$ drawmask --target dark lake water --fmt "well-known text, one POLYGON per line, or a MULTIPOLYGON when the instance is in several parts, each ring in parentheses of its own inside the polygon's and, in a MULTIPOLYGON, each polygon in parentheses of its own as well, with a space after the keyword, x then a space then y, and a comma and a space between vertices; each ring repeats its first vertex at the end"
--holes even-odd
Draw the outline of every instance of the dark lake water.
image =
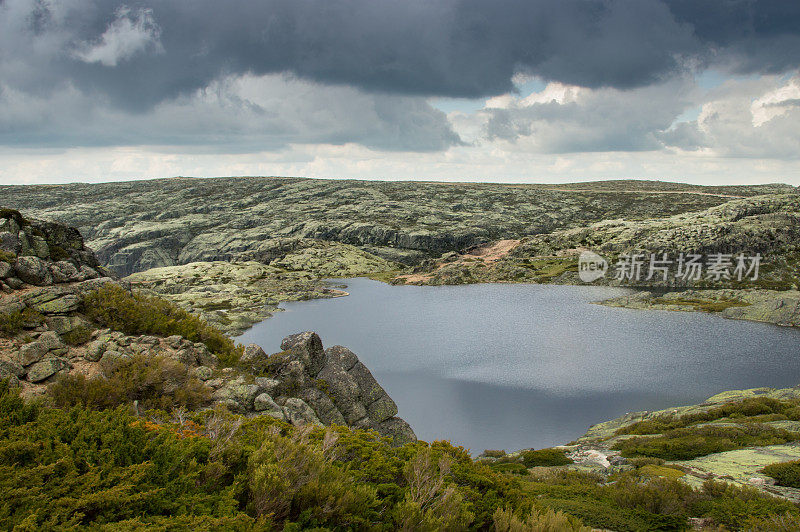
POLYGON ((409 422, 421 440, 447 439, 472 450, 538 448, 565 443, 583 434, 590 425, 630 412, 695 403, 724 390, 764 386, 787 387, 800 383, 800 331, 764 324, 723 319, 709 314, 608 308, 591 302, 623 294, 625 290, 599 287, 492 284, 436 287, 392 286, 361 278, 335 282, 347 284, 348 297, 284 304, 285 311, 257 325, 237 339, 244 343, 258 342, 268 352, 278 351, 282 337, 308 329, 318 332, 326 347, 338 344, 351 348, 368 367, 399 406, 399 415, 409 422))

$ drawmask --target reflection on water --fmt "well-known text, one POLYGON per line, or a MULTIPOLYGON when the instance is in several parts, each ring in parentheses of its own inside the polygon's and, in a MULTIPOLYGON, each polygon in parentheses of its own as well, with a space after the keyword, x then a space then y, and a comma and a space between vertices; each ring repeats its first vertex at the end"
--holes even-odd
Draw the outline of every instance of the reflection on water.
POLYGON ((253 327, 237 340, 261 344, 268 352, 277 350, 283 336, 305 330, 318 331, 326 347, 340 343, 355 351, 399 406, 399 415, 408 421, 422 440, 446 439, 473 449, 542 447, 567 442, 581 435, 590 425, 631 411, 662 408, 696 402, 722 390, 762 386, 783 387, 800 383, 800 331, 698 313, 628 310, 594 305, 589 302, 622 294, 624 290, 596 287, 493 284, 437 287, 393 286, 365 279, 349 279, 348 297, 284 304, 285 311, 253 327))

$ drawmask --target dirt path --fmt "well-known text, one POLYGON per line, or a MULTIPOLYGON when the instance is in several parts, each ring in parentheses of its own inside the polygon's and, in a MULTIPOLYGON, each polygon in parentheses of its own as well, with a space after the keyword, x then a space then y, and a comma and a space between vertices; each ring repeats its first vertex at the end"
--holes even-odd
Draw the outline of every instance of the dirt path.
POLYGON ((493 264, 509 254, 515 248, 522 242, 517 239, 505 239, 484 245, 458 257, 454 262, 439 262, 431 273, 419 273, 403 275, 396 277, 410 284, 428 281, 432 277, 433 273, 443 268, 448 265, 462 263, 466 260, 480 260, 485 264, 493 264))

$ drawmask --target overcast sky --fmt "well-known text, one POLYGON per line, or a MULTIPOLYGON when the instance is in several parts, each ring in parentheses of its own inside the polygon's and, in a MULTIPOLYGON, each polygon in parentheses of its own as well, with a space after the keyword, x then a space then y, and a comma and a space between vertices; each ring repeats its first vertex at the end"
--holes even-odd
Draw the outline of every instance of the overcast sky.
POLYGON ((0 183, 58 183, 176 176, 279 175, 322 177, 548 182, 617 178, 650 178, 710 184, 784 182, 800 186, 800 2, 791 0, 139 0, 0 0, 0 183))

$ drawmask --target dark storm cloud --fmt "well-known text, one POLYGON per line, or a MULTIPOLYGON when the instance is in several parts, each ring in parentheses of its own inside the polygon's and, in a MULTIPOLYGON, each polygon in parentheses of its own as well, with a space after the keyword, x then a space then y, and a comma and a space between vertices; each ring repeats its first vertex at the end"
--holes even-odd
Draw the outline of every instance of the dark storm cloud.
POLYGON ((31 8, 14 35, 1 39, 0 61, 23 60, 30 68, 19 67, 12 77, 3 71, 5 81, 27 91, 46 90, 66 79, 84 91, 95 91, 137 110, 201 88, 229 74, 287 72, 319 83, 348 85, 368 91, 413 95, 472 97, 499 94, 513 89, 511 78, 517 72, 588 87, 630 88, 660 82, 691 67, 719 65, 737 72, 775 72, 797 67, 800 56, 800 2, 743 0, 439 0, 225 0, 136 0, 131 2, 78 0, 59 2, 1 0, 0 9, 20 9, 27 2, 31 8), (127 40, 117 61, 101 60, 119 48, 116 40, 92 56, 86 48, 101 43, 103 34, 124 17, 154 40, 149 46, 127 40))

